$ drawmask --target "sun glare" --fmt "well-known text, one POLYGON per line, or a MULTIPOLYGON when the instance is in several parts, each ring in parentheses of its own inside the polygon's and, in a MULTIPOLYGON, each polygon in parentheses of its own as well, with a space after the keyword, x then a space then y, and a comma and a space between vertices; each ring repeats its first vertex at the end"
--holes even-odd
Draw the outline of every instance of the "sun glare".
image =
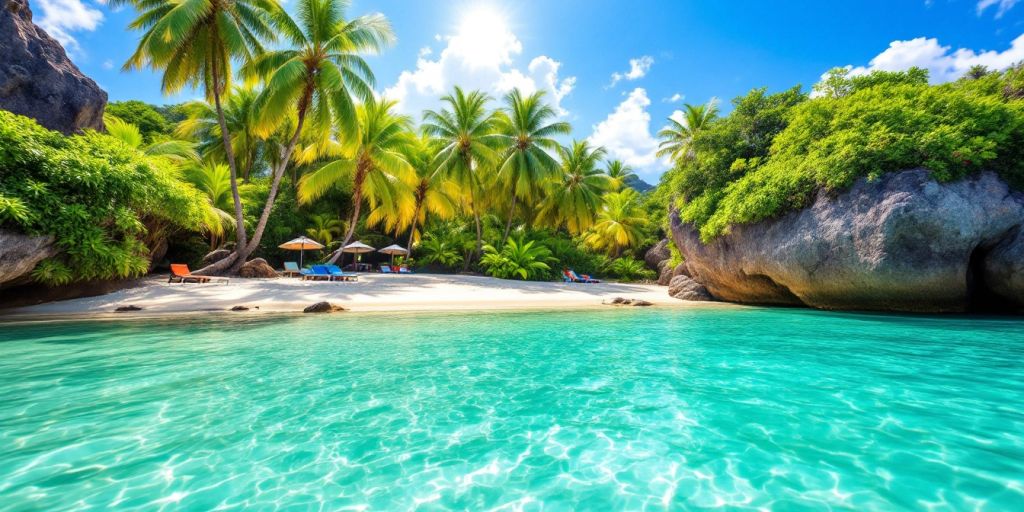
POLYGON ((509 59, 509 53, 519 42, 510 31, 506 17, 500 12, 492 7, 475 7, 461 18, 456 37, 469 62, 475 65, 484 65, 509 59))

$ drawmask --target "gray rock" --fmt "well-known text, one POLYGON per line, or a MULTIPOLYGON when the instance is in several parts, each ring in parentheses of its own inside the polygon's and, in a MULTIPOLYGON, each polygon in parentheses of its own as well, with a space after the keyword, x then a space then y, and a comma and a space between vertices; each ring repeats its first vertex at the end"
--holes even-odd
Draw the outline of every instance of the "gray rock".
POLYGON ((249 311, 250 308, 246 306, 242 305, 238 305, 231 308, 230 307, 230 311, 239 312, 249 311))
POLYGON ((680 275, 673 277, 669 285, 668 295, 672 297, 683 300, 694 301, 712 301, 714 299, 705 287, 687 276, 680 275))
POLYGON ((225 249, 217 249, 205 255, 202 261, 203 265, 208 265, 214 263, 223 259, 231 255, 232 251, 225 249))
POLYGON ((6 283, 12 283, 20 278, 26 277, 40 261, 58 254, 58 250, 54 243, 55 239, 52 235, 38 236, 26 235, 19 233, 0 229, 0 288, 6 283))
POLYGON ((319 302, 307 307, 302 311, 305 313, 328 313, 332 312, 345 311, 345 309, 341 306, 333 304, 329 302, 323 301, 324 302, 319 302))
POLYGON ((668 239, 663 239, 647 251, 644 256, 645 262, 651 270, 660 271, 662 262, 671 258, 671 252, 668 244, 670 243, 668 239))
POLYGON ((819 193, 810 207, 754 224, 733 226, 730 232, 704 245, 694 227, 681 221, 675 211, 670 215, 673 240, 684 255, 688 273, 715 297, 729 302, 801 305, 827 309, 852 309, 920 312, 960 312, 974 309, 984 302, 994 302, 1010 308, 1024 307, 1024 283, 1021 232, 1024 228, 1024 198, 991 172, 979 173, 954 183, 938 184, 926 170, 919 169, 887 174, 874 181, 859 179, 849 190, 839 194, 819 193))
POLYGON ((42 126, 68 134, 88 129, 103 130, 102 118, 108 95, 92 80, 84 75, 70 60, 60 44, 32 22, 32 13, 26 0, 0 0, 0 87, 0 108, 35 119, 42 126))
POLYGON ((653 303, 645 300, 636 299, 632 303, 633 306, 638 306, 642 307, 653 306, 653 303))
POLYGON ((122 306, 115 309, 115 312, 131 312, 140 311, 144 309, 138 306, 132 305, 128 305, 126 306, 122 306))
POLYGON ((239 276, 245 278, 278 278, 279 276, 276 270, 267 263, 265 259, 261 258, 255 258, 241 265, 239 272, 239 276))

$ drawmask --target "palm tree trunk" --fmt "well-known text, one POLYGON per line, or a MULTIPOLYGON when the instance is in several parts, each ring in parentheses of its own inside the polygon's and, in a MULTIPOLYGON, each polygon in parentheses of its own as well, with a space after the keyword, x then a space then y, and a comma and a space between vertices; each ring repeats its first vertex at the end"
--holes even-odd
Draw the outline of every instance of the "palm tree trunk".
POLYGON ((503 248, 508 239, 516 208, 517 198, 516 194, 513 192, 512 202, 508 218, 504 232, 501 244, 503 248))
MULTIPOLYGON (((244 220, 238 185, 238 173, 225 118, 220 97, 219 85, 214 82, 213 89, 214 101, 226 157, 230 172, 230 181, 233 200, 236 226, 236 250, 247 245, 247 234, 244 225, 244 220)), ((214 77, 218 74, 217 60, 215 56, 212 63, 214 77)))
POLYGON ((471 208, 474 218, 476 233, 476 247, 474 255, 478 260, 482 252, 482 234, 481 221, 476 202, 475 195, 475 186, 471 183, 469 188, 470 196, 471 208))
POLYGON ((274 172, 272 184, 265 205, 251 239, 242 251, 236 250, 239 256, 231 271, 237 271, 245 262, 248 257, 259 245, 275 201, 280 182, 287 168, 290 158, 299 138, 304 122, 306 107, 300 107, 295 131, 283 153, 282 158, 274 172))
POLYGON ((344 247, 350 243, 355 231, 361 208, 363 173, 361 170, 357 170, 356 176, 353 184, 354 188, 353 198, 354 206, 350 220, 349 227, 346 233, 343 241, 339 247, 332 256, 328 263, 333 265, 342 256, 344 247))
POLYGON ((411 222, 410 231, 406 248, 407 252, 408 250, 407 256, 411 256, 412 252, 412 245, 417 225, 418 216, 421 206, 421 201, 417 201, 417 202, 411 222))

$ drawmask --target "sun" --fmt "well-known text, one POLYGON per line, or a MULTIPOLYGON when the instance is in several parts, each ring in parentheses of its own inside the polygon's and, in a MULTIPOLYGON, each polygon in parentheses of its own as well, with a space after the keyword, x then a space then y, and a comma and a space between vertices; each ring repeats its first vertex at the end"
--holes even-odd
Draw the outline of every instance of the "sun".
POLYGON ((507 17, 495 8, 488 6, 476 6, 462 15, 456 34, 454 38, 464 54, 468 62, 474 65, 487 65, 507 61, 510 57, 510 52, 517 52, 520 43, 510 31, 507 17))

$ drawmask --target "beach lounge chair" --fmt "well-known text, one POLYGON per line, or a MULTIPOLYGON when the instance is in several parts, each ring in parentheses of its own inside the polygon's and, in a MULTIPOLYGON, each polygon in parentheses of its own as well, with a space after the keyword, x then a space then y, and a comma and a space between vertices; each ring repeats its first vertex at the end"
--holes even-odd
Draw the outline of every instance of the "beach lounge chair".
POLYGON ((580 276, 576 274, 574 270, 569 269, 565 272, 574 282, 583 283, 600 283, 600 280, 594 279, 587 275, 580 276))
POLYGON ((171 274, 168 283, 207 283, 213 281, 222 282, 225 284, 229 284, 229 279, 224 277, 214 277, 193 275, 186 264, 171 264, 170 267, 171 274))
POLYGON ((390 265, 382 264, 381 263, 380 268, 381 273, 389 274, 393 273, 397 273, 398 272, 394 272, 391 268, 390 265))
POLYGON ((287 277, 301 277, 303 274, 301 270, 296 262, 284 262, 284 270, 280 272, 281 275, 287 277))
POLYGON ((330 281, 334 279, 330 271, 323 265, 314 265, 307 271, 302 271, 302 280, 321 280, 330 281))
POLYGON ((407 266, 403 265, 398 268, 398 273, 401 274, 410 274, 414 273, 414 272, 410 270, 407 266))
POLYGON ((346 273, 336 265, 323 265, 329 271, 331 275, 333 280, 342 281, 358 281, 358 275, 351 273, 346 273))

